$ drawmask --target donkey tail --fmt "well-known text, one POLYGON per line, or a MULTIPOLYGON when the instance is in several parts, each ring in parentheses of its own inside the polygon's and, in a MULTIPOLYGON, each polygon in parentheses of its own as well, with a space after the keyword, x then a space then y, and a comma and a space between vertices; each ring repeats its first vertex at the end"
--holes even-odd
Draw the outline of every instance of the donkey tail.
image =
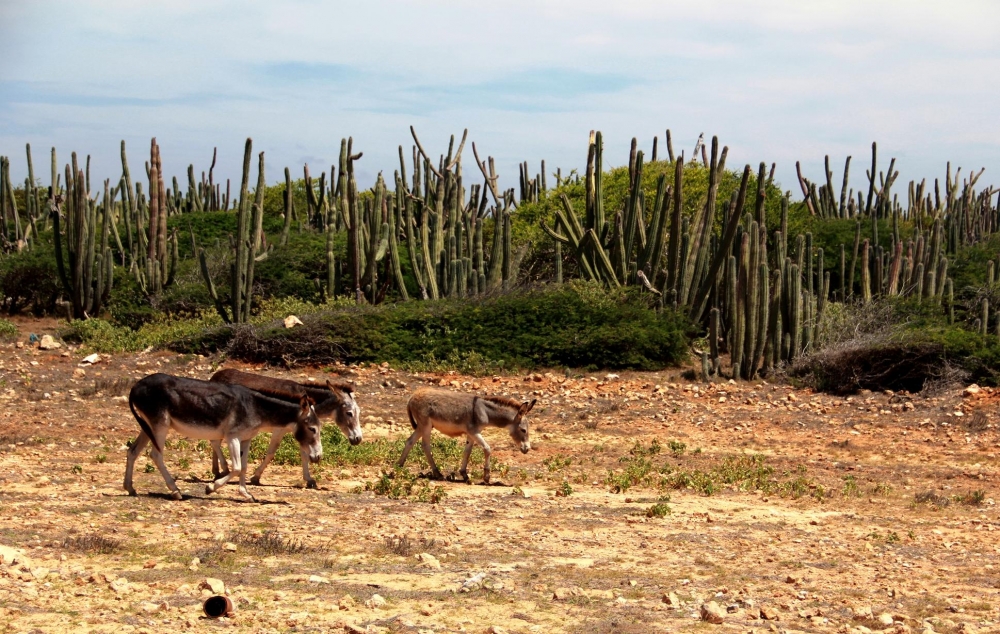
POLYGON ((408 403, 407 409, 407 413, 410 421, 411 426, 415 431, 417 428, 417 424, 415 420, 411 409, 408 403))
POLYGON ((158 440, 153 433, 149 425, 138 413, 133 402, 133 396, 130 392, 129 399, 129 406, 142 431, 150 440, 156 450, 162 452, 163 448, 159 446, 158 440))

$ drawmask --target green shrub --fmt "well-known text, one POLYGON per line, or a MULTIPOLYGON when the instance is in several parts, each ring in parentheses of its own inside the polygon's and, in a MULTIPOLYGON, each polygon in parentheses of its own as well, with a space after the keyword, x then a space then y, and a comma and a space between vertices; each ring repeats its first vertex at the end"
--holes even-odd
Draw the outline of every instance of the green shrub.
POLYGON ((27 309, 38 315, 46 313, 52 314, 56 309, 56 302, 62 290, 55 262, 55 252, 52 243, 52 235, 50 230, 39 235, 30 250, 9 254, 0 259, 0 295, 3 299, 4 307, 9 314, 13 315, 27 309))
POLYGON ((16 325, 8 320, 4 319, 0 319, 0 341, 13 341, 18 337, 19 331, 16 325))
MULTIPOLYGON (((249 361, 273 363, 392 362, 419 367, 459 355, 475 353, 480 363, 490 362, 495 368, 572 367, 654 370, 679 362, 684 357, 686 321, 671 311, 655 311, 622 292, 608 292, 593 284, 576 283, 550 289, 478 300, 445 300, 434 302, 413 302, 379 307, 359 306, 338 308, 303 318, 306 325, 287 330, 279 324, 251 329, 240 329, 227 351, 231 356, 249 361)), ((217 349, 227 332, 218 330, 171 344, 176 351, 203 351, 217 349)))

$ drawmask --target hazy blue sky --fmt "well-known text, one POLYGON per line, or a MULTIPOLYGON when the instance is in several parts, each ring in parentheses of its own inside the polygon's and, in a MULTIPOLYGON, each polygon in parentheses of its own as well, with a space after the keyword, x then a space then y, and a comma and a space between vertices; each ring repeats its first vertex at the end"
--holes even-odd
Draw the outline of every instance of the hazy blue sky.
POLYGON ((62 164, 72 150, 93 156, 94 178, 119 177, 119 140, 126 139, 134 171, 148 158, 149 137, 158 137, 167 174, 183 175, 189 162, 207 170, 213 146, 219 147, 221 176, 237 175, 245 137, 266 153, 269 183, 279 180, 286 165, 298 176, 305 161, 316 174, 337 159, 340 138, 351 134, 365 157, 359 162, 360 186, 369 186, 376 172, 396 169, 398 144, 410 147, 408 126, 414 123, 428 152, 444 153, 449 135, 467 128, 480 151, 494 155, 504 182, 517 184, 517 161, 546 159, 549 170, 579 168, 585 163, 588 130, 604 130, 606 164, 626 163, 629 140, 636 135, 648 152, 652 137, 671 127, 676 150, 690 152, 699 133, 716 134, 730 149, 729 166, 777 161, 779 181, 798 195, 793 163, 800 159, 809 177, 821 179, 823 154, 830 153, 838 179, 845 155, 854 155, 852 186, 863 187, 871 140, 879 141, 882 168, 895 155, 902 179, 942 176, 946 159, 970 169, 1000 169, 1000 2, 984 1, 655 1, 593 0, 352 2, 161 1, 0 1, 0 154, 11 156, 15 177, 25 177, 24 144, 31 141, 37 171, 48 184, 48 149, 55 145, 62 164))

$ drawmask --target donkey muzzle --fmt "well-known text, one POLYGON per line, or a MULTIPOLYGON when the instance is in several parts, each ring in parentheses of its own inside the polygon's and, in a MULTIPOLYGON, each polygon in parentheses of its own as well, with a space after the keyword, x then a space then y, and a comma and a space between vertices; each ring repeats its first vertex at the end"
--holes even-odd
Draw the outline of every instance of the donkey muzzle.
POLYGON ((350 445, 354 446, 359 445, 362 441, 362 437, 359 435, 355 436, 353 435, 348 438, 350 445))
POLYGON ((530 444, 529 442, 525 442, 520 444, 520 449, 523 454, 527 454, 529 452, 530 448, 530 444))

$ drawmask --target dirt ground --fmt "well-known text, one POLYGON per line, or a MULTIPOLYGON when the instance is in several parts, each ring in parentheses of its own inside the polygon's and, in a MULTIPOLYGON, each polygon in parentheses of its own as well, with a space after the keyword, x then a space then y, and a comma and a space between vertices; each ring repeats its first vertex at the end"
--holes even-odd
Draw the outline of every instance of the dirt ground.
MULTIPOLYGON (((540 400, 531 416, 533 450, 523 456, 502 429, 486 432, 495 451, 494 486, 434 481, 448 495, 438 504, 391 498, 363 490, 387 465, 319 465, 319 490, 303 489, 298 465, 271 465, 249 503, 231 486, 206 496, 211 454, 190 443, 175 443, 164 455, 186 498, 173 502, 159 473, 146 471, 148 456, 137 461, 135 498, 122 490, 126 444, 139 431, 124 399, 131 381, 156 371, 208 379, 220 360, 160 353, 102 356, 96 364, 81 363, 86 350, 41 351, 27 343, 27 333, 53 332, 56 322, 20 322, 23 344, 0 347, 0 632, 186 632, 231 627, 239 631, 456 632, 684 632, 689 631, 1000 632, 997 510, 998 392, 950 387, 919 395, 862 394, 844 398, 764 383, 705 385, 682 380, 679 373, 555 373, 494 377, 404 373, 385 367, 332 368, 356 381, 366 443, 408 436, 405 403, 410 391, 427 384, 540 400), (762 491, 733 476, 733 456, 761 455, 772 483, 762 491), (216 621, 203 617, 202 602, 213 584, 231 598, 236 613, 216 621), (611 490, 637 469, 640 476, 621 493, 611 490)), ((331 369, 261 370, 298 380, 323 379, 331 369)))

